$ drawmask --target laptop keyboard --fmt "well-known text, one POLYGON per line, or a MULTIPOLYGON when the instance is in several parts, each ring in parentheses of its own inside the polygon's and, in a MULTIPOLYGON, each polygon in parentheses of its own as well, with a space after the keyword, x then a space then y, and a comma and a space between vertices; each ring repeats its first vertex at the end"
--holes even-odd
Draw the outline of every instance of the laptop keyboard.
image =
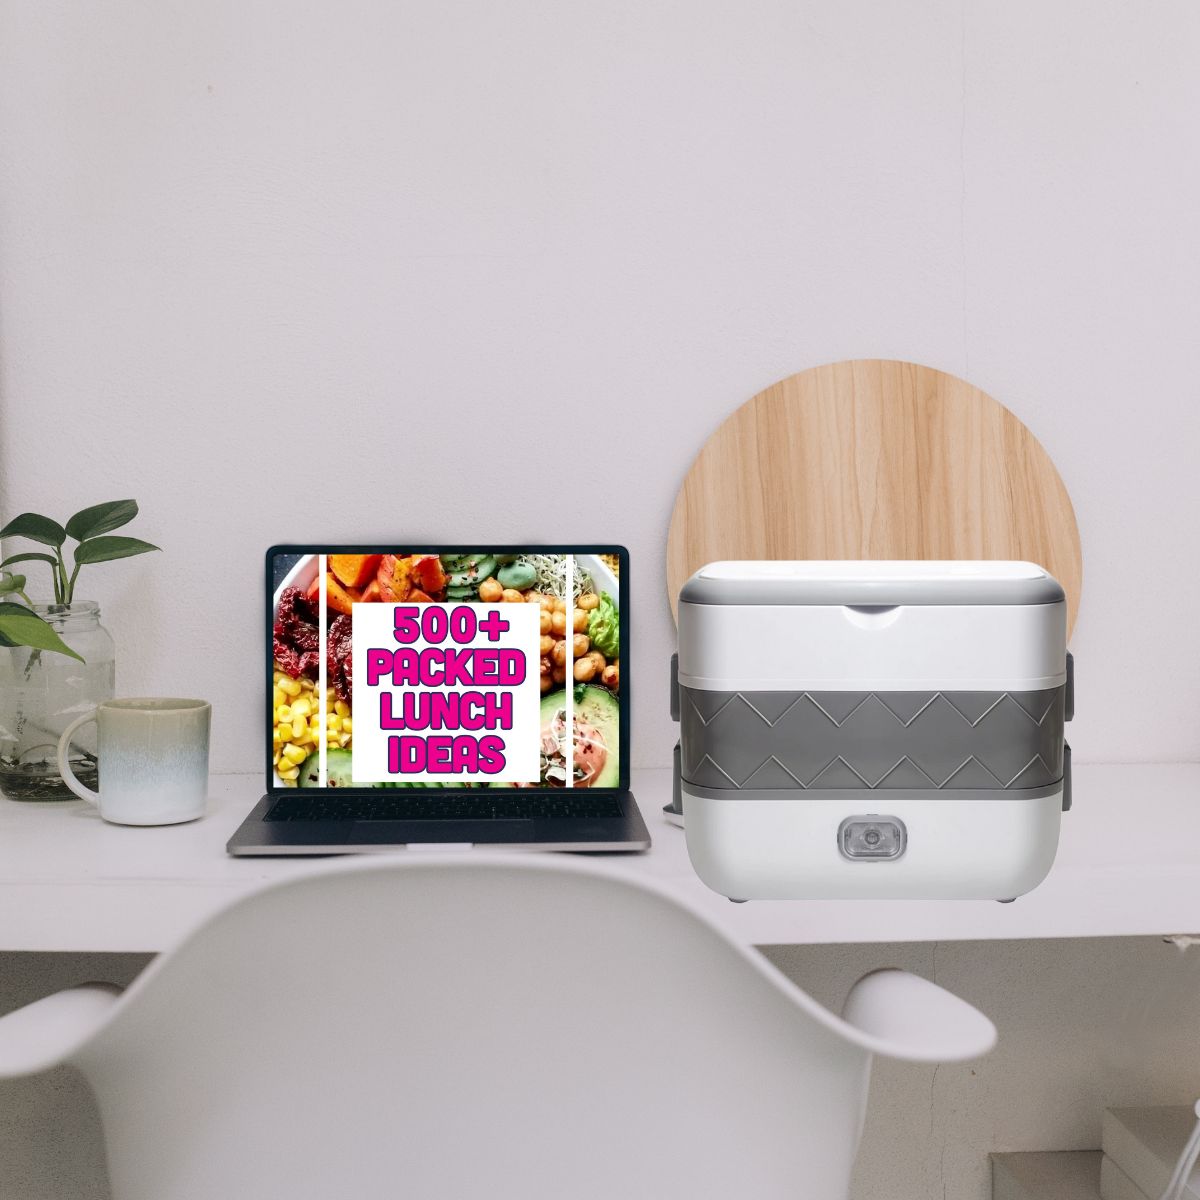
POLYGON ((594 819, 617 818, 622 814, 622 804, 616 797, 584 794, 534 795, 519 799, 495 798, 479 793, 452 797, 402 796, 380 790, 380 794, 328 797, 296 794, 279 798, 264 817, 266 821, 375 820, 401 821, 412 820, 433 820, 594 819))

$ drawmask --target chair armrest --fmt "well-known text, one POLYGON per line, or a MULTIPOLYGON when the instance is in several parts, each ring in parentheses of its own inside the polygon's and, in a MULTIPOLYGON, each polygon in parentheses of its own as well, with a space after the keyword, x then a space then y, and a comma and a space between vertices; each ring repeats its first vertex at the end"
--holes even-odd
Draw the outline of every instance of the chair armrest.
POLYGON ((104 1023, 122 990, 110 984, 92 983, 70 988, 33 1002, 0 1018, 0 1079, 35 1074, 66 1062, 104 1023))
POLYGON ((898 969, 883 969, 865 975, 852 988, 843 1007, 842 1018, 874 1042, 877 1054, 912 1062, 941 1063, 969 1061, 988 1053, 996 1044, 997 1032, 991 1021, 971 1005, 932 982, 898 969))

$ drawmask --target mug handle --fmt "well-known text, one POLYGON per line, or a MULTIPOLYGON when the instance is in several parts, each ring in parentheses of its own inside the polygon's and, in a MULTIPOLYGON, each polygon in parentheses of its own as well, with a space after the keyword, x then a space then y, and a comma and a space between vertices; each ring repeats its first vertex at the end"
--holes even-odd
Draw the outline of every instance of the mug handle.
POLYGON ((99 793, 88 788, 80 782, 71 769, 68 754, 72 736, 79 728, 88 723, 95 723, 97 719, 96 710, 75 719, 64 731, 59 740, 57 751, 57 765, 60 775, 71 791, 80 798, 98 807, 100 803, 99 793))

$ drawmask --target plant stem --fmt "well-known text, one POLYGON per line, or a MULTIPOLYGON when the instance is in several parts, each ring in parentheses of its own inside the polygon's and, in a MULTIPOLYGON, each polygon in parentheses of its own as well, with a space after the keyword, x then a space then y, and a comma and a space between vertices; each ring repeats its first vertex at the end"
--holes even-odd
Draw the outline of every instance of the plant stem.
POLYGON ((77 577, 82 563, 75 562, 67 587, 65 601, 68 605, 72 602, 74 589, 77 577))
POLYGON ((16 594, 20 596, 31 609, 33 608, 33 603, 24 590, 20 589, 16 589, 16 594))
POLYGON ((57 563, 55 569, 55 589, 56 603, 61 604, 70 603, 67 594, 67 582, 66 569, 61 546, 55 548, 57 563))

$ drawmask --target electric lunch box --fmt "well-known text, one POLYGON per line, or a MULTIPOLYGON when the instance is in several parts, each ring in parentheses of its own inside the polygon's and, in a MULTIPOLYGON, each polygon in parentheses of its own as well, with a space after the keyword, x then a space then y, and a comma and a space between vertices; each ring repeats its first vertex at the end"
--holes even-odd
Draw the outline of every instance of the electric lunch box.
POLYGON ((1071 806, 1070 755, 1063 730, 1073 711, 1072 660, 1066 649, 1066 602, 1061 584, 1035 563, 999 561, 728 561, 703 566, 681 589, 678 607, 678 650, 672 678, 672 711, 681 726, 674 773, 691 862, 706 885, 731 899, 914 898, 1012 899, 1034 888, 1048 874, 1057 850, 1061 813, 1071 806))

